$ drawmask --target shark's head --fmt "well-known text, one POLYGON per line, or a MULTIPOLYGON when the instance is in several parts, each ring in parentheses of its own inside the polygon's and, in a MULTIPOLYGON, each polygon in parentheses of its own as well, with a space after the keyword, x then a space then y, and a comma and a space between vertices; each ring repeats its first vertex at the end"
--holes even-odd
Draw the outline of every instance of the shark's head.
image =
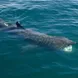
POLYGON ((59 37, 54 39, 56 40, 55 43, 56 47, 62 50, 63 51, 67 52, 71 52, 73 47, 72 46, 77 43, 73 41, 68 39, 68 38, 63 37, 59 37))
POLYGON ((73 41, 66 38, 65 37, 66 44, 63 48, 63 51, 68 52, 72 52, 73 48, 73 45, 77 43, 73 41))

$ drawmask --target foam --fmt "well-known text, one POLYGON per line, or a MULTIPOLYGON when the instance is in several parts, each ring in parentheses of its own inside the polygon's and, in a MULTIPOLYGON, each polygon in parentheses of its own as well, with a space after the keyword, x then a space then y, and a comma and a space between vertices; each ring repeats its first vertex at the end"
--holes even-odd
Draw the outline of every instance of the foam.
POLYGON ((65 52, 72 52, 72 45, 70 45, 66 47, 63 49, 65 52))

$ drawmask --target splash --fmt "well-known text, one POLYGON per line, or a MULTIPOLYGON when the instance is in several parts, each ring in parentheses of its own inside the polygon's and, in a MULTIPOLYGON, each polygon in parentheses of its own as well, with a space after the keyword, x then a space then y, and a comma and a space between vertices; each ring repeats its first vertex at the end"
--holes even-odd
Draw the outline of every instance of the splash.
POLYGON ((63 49, 63 51, 68 52, 72 52, 72 45, 70 45, 66 47, 63 49))

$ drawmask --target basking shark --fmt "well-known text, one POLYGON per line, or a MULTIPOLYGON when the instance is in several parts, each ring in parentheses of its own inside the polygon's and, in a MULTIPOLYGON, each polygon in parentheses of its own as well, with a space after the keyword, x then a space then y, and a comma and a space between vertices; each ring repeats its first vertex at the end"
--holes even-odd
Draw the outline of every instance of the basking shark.
POLYGON ((37 32, 23 27, 22 25, 21 27, 21 24, 17 22, 16 23, 15 25, 10 25, 4 21, 0 19, 0 27, 1 29, 0 30, 6 32, 8 32, 10 34, 16 34, 21 36, 28 40, 30 40, 35 43, 46 46, 53 49, 53 48, 64 51, 71 52, 72 50, 72 45, 77 43, 67 38, 63 37, 56 36, 52 36, 42 33, 37 32))

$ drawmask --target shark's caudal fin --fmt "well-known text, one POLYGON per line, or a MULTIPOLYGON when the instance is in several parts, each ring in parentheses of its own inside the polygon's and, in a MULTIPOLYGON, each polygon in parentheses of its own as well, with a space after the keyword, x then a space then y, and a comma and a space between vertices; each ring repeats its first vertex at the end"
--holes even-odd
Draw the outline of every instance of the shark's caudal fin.
POLYGON ((17 20, 16 24, 17 28, 19 28, 24 29, 23 25, 22 27, 21 25, 17 20))
POLYGON ((2 19, 0 17, 0 28, 5 27, 9 26, 8 25, 8 23, 7 23, 2 19))

